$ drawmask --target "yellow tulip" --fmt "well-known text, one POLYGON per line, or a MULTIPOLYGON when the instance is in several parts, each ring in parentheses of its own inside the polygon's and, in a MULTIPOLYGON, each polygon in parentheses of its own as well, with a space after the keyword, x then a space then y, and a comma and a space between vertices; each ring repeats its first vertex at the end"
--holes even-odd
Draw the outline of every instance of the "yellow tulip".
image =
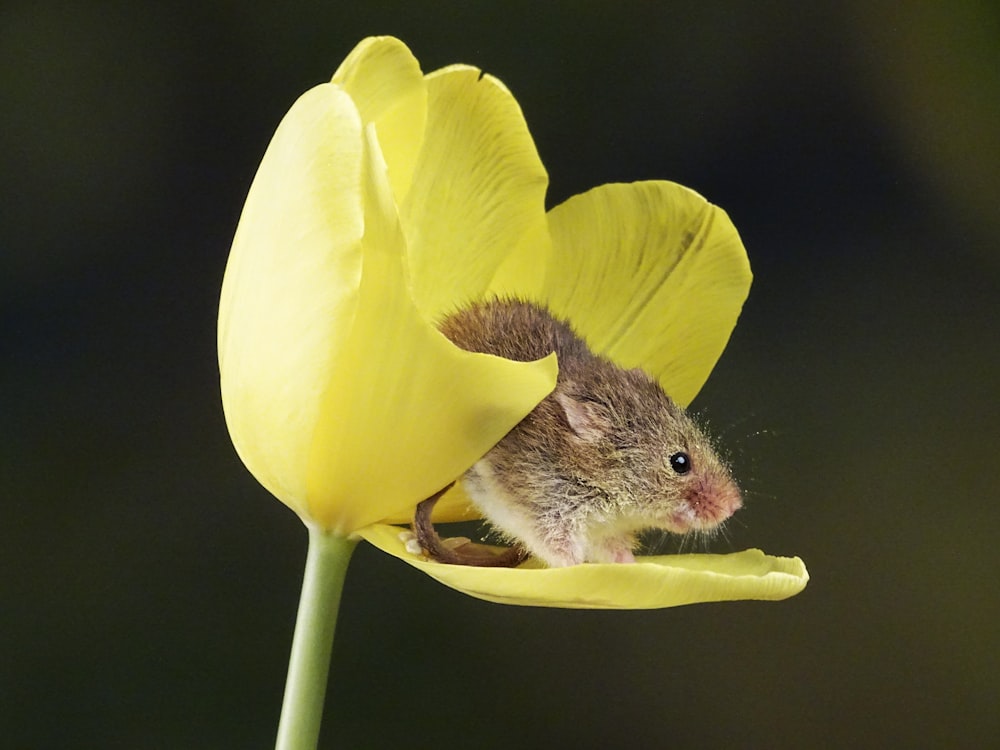
MULTIPOLYGON (((364 39, 328 82, 305 92, 280 123, 252 184, 232 247, 221 296, 218 339, 222 396, 229 431, 239 455, 258 480, 316 531, 363 538, 459 590, 493 601, 568 607, 639 608, 744 598, 779 599, 800 592, 809 578, 799 558, 772 558, 754 550, 732 555, 682 555, 641 558, 635 565, 581 565, 563 569, 487 569, 439 564, 408 553, 391 523, 407 521, 418 502, 457 478, 553 390, 558 368, 554 355, 526 364, 459 350, 438 332, 434 322, 458 306, 496 293, 542 301, 571 322, 595 349, 626 367, 644 367, 684 406, 696 395, 724 348, 749 290, 751 275, 743 245, 726 214, 692 191, 670 182, 605 185, 545 212, 547 177, 517 103, 501 82, 471 66, 453 65, 425 76, 405 44, 388 36, 364 39)), ((438 521, 476 517, 476 513, 458 488, 439 503, 438 521)))

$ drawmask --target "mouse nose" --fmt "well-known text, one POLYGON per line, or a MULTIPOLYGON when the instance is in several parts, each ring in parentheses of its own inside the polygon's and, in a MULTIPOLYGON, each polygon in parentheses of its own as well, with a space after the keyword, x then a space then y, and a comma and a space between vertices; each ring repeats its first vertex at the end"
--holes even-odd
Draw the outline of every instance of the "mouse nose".
POLYGON ((731 480, 721 480, 710 477, 703 477, 691 484, 686 498, 690 508, 694 515, 698 526, 705 528, 713 526, 727 519, 742 506, 742 499, 740 491, 731 480))

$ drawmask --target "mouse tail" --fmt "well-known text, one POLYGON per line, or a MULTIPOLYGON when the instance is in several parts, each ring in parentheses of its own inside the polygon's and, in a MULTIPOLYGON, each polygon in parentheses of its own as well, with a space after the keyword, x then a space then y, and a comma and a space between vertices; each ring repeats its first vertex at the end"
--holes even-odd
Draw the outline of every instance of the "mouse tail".
POLYGON ((500 552, 489 546, 477 544, 468 540, 443 540, 438 534, 431 520, 432 511, 437 502, 454 484, 453 482, 417 505, 412 525, 412 529, 420 546, 431 559, 441 563, 487 567, 516 567, 529 556, 523 546, 517 544, 500 552), (449 541, 457 541, 459 544, 449 544, 449 541))

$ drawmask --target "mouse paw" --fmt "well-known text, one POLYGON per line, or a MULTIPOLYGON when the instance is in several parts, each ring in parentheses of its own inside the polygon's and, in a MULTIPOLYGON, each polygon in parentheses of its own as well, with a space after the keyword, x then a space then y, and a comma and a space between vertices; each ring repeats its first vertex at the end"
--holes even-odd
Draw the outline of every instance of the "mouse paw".
POLYGON ((623 539, 606 539, 594 544, 591 548, 588 560, 599 563, 632 563, 636 562, 633 550, 636 540, 632 537, 627 537, 623 539))

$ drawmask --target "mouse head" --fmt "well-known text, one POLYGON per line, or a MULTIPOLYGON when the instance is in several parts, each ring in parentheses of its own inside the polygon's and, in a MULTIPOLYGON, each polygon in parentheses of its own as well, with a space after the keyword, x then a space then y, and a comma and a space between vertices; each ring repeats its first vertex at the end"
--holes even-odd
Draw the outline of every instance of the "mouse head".
POLYGON ((659 528, 678 533, 710 530, 727 519, 742 506, 741 494, 726 465, 718 456, 707 437, 682 408, 675 404, 655 381, 640 370, 617 371, 614 382, 592 384, 585 390, 572 386, 554 394, 571 431, 570 440, 579 456, 587 458, 579 464, 591 467, 593 482, 604 486, 606 494, 622 503, 621 511, 633 518, 636 526, 659 528))

